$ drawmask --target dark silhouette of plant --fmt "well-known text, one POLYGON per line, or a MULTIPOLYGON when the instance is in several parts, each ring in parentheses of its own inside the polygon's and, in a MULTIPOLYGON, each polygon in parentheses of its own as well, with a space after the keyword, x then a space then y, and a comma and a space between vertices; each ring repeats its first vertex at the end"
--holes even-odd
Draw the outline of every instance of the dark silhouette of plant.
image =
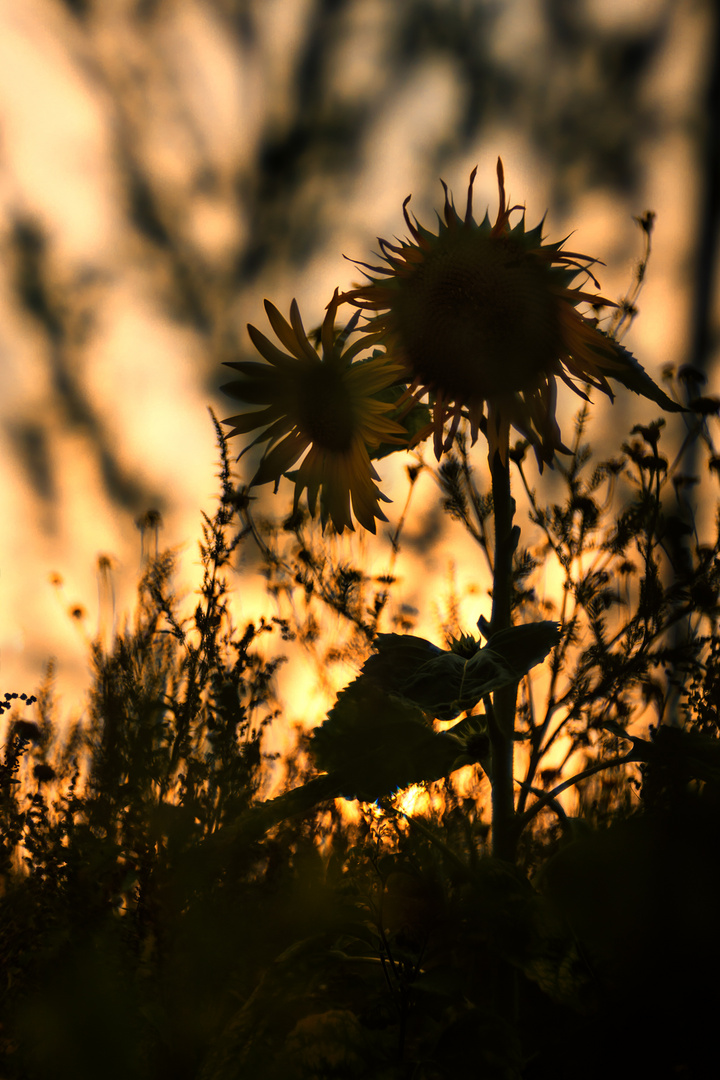
POLYGON ((7 978, 3 985, 3 1075, 92 1075, 100 1059, 111 1076, 195 1075, 209 1033, 221 1020, 234 993, 245 994, 269 950, 291 940, 298 921, 286 906, 286 888, 293 888, 295 857, 312 842, 291 830, 292 848, 276 842, 234 853, 234 876, 195 874, 195 851, 220 825, 247 810, 263 781, 262 730, 275 717, 274 676, 283 656, 268 654, 261 644, 283 628, 266 619, 236 631, 227 608, 227 568, 245 533, 230 531, 236 496, 222 439, 221 492, 215 515, 204 518, 200 549, 204 572, 199 601, 191 618, 181 617, 172 591, 173 559, 168 552, 149 562, 140 584, 135 622, 119 633, 110 651, 93 647, 93 679, 87 719, 65 734, 56 725, 48 692, 40 695, 40 722, 14 717, 7 725, 2 790, 4 896, 0 908, 2 952, 7 978))
MULTIPOLYGON (((522 635, 486 645, 467 634, 440 647, 406 632, 355 637, 375 594, 347 594, 348 568, 333 561, 333 538, 315 536, 307 518, 284 533, 305 571, 324 566, 324 582, 292 624, 275 616, 238 631, 231 622, 227 574, 241 546, 254 542, 247 495, 233 483, 223 436, 218 508, 202 522, 203 582, 189 618, 172 594, 172 556, 161 553, 146 565, 136 617, 106 652, 96 645, 88 719, 63 734, 56 726, 50 682, 16 716, 9 697, 3 779, 4 894, 0 900, 0 941, 7 978, 2 993, 4 1076, 94 1075, 101 1059, 111 1075, 203 1077, 416 1075, 601 1076, 610 1068, 682 1068, 701 1076, 716 998, 703 987, 720 948, 710 908, 720 872, 714 841, 720 779, 716 713, 718 537, 699 543, 699 522, 676 526, 679 467, 658 468, 668 437, 659 424, 636 432, 613 459, 597 463, 586 446, 589 418, 582 410, 571 455, 558 473, 565 496, 545 508, 527 483, 535 540, 513 551, 512 609, 539 638, 521 663, 522 635), (366 658, 358 679, 339 695, 326 720, 285 761, 284 793, 263 799, 272 762, 262 748, 263 731, 284 717, 275 689, 281 656, 304 623, 315 617, 314 651, 322 657, 323 608, 342 617, 350 631, 340 654, 366 658), (493 768, 486 710, 491 678, 520 678, 516 732, 516 865, 491 855, 491 789, 484 768, 455 770, 472 759, 493 768), (566 576, 557 610, 537 590, 550 550, 566 576), (597 1039, 619 1011, 646 1033, 621 1048, 597 1039), (397 787, 413 779, 424 780, 416 810, 394 795, 397 787), (338 794, 364 797, 354 824, 339 815, 338 794), (545 681, 529 676, 534 661, 552 646, 545 681), (674 724, 665 724, 675 682, 682 686, 674 724), (634 725, 650 708, 657 726, 646 737, 634 725), (572 813, 559 799, 570 786, 580 796, 572 813), (697 988, 675 1004, 674 981, 697 988), (545 754, 565 739, 562 755, 549 766, 545 754), (508 659, 521 666, 500 676, 508 659)), ((490 538, 494 507, 461 439, 438 473, 448 510, 490 538)), ((293 563, 276 559, 268 579, 272 597, 289 586, 293 563)), ((397 589, 355 576, 353 588, 397 589)), ((518 477, 528 476, 520 447, 513 455, 518 477)), ((279 551, 268 525, 263 552, 279 551)), ((305 598, 308 577, 292 582, 305 598)))
MULTIPOLYGON (((320 1078, 708 1076, 718 1002, 718 606, 720 546, 717 520, 699 512, 716 505, 715 400, 700 395, 709 352, 709 298, 715 254, 717 79, 708 84, 708 168, 691 361, 659 390, 616 340, 637 309, 635 288, 601 335, 591 311, 568 339, 543 320, 504 319, 509 352, 519 368, 536 337, 545 344, 531 380, 508 388, 527 399, 479 404, 494 393, 467 364, 459 383, 443 385, 447 355, 435 369, 407 331, 430 307, 424 294, 387 325, 380 278, 342 298, 365 306, 383 340, 367 341, 403 356, 405 380, 375 386, 367 356, 347 413, 372 453, 350 452, 350 469, 381 466, 398 423, 414 442, 431 419, 417 392, 429 389, 439 464, 432 466, 447 516, 476 542, 493 598, 472 628, 448 622, 435 642, 418 637, 397 570, 418 478, 431 469, 417 446, 408 460, 408 503, 391 532, 387 572, 373 575, 333 534, 353 524, 345 493, 359 494, 361 523, 383 521, 372 475, 347 474, 326 502, 326 532, 298 504, 279 526, 233 476, 220 430, 220 496, 214 515, 202 518, 200 598, 190 614, 174 594, 174 556, 158 549, 158 517, 142 517, 144 570, 135 618, 108 647, 95 643, 87 718, 63 732, 57 722, 51 679, 5 719, 0 780, 3 890, 0 899, 0 1053, 7 1078, 83 1077, 320 1078), (689 409, 682 445, 660 418, 641 423, 600 455, 589 409, 582 406, 569 447, 561 446, 548 380, 570 356, 597 391, 613 380, 664 407, 689 409), (293 646, 315 665, 328 698, 325 720, 279 760, 267 750, 267 730, 309 715, 291 683, 280 698, 282 653, 293 646), (270 615, 237 629, 231 618, 232 575, 241 553, 265 574, 270 615), (510 446, 508 425, 516 425, 555 474, 538 480, 523 440, 510 446), (470 442, 488 437, 492 451, 487 467, 470 442), (542 586, 549 566, 559 575, 557 591, 542 586), (387 422, 372 429, 372 403, 387 422)), ((125 27, 138 51, 96 49, 104 12, 93 0, 65 0, 94 78, 111 103, 128 228, 155 276, 155 302, 207 346, 208 370, 220 358, 248 371, 231 310, 239 295, 282 266, 303 273, 324 244, 331 192, 349 190, 386 104, 436 62, 450 58, 459 88, 457 121, 424 154, 422 173, 464 158, 488 120, 518 119, 539 155, 556 163, 558 202, 599 181, 634 199, 646 141, 668 121, 645 106, 644 81, 672 32, 672 5, 663 4, 643 32, 601 30, 586 5, 540 5, 547 48, 519 74, 493 47, 501 8, 417 1, 391 9, 376 77, 356 101, 338 94, 332 61, 355 8, 345 0, 310 3, 291 99, 262 117, 255 162, 222 172, 203 149, 203 129, 190 108, 178 108, 178 125, 197 152, 174 198, 144 153, 152 130, 145 90, 173 87, 173 60, 162 37, 166 4, 131 4, 125 27), (197 199, 217 196, 225 184, 244 205, 248 241, 224 266, 207 255, 186 227, 197 199), (557 69, 573 82, 571 101, 550 76, 557 69)), ((8 247, 17 300, 44 338, 52 380, 67 423, 88 433, 113 501, 133 513, 164 498, 125 471, 77 373, 94 331, 90 269, 61 291, 51 275, 51 244, 38 220, 17 212, 8 247)), ((491 236, 518 242, 504 284, 530 253, 553 264, 555 296, 592 261, 540 242, 539 230, 509 229, 501 175, 501 206, 491 236)), ((11 434, 38 494, 52 500, 56 474, 46 425, 33 416, 12 422, 11 434)), ((207 3, 244 60, 258 52, 258 10, 234 0, 207 3)), ((299 380, 290 395, 266 399, 267 370, 245 400, 277 410, 262 422, 307 424, 314 397, 299 380)), ((340 389, 335 381, 311 418, 309 444, 344 450, 343 429, 320 430, 340 389)), ((272 325, 286 351, 338 344, 277 321, 272 325)), ((381 244, 388 267, 405 273, 419 258, 411 241, 381 244)), ((468 341, 458 305, 443 329, 454 362, 468 341)), ((287 445, 254 479, 277 480, 298 462, 287 445)), ((300 478, 310 490, 337 479, 322 461, 300 478)), ((411 234, 425 252, 441 241, 408 218, 411 234)), ((493 300, 527 299, 526 290, 502 287, 493 300)), ((431 539, 441 510, 435 505, 422 532, 431 539)), ((468 225, 447 203, 444 224, 468 225)), ((521 284, 538 285, 537 264, 521 284)), ((649 244, 652 216, 640 220, 649 244)))

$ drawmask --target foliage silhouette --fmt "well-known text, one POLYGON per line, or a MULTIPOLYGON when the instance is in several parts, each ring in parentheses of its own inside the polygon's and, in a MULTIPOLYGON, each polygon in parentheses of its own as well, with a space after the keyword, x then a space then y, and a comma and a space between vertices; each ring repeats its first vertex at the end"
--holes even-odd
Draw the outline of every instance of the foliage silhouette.
MULTIPOLYGON (((710 975, 719 960, 720 940, 711 908, 720 878, 716 844, 720 773, 716 700, 718 539, 678 551, 667 525, 677 485, 658 464, 665 438, 659 424, 635 434, 614 461, 597 464, 583 447, 588 417, 580 414, 574 456, 562 472, 567 497, 544 510, 530 489, 529 510, 539 527, 537 546, 516 549, 512 603, 523 612, 542 608, 533 584, 547 548, 567 574, 557 633, 547 620, 529 629, 540 637, 515 672, 526 671, 553 643, 544 711, 522 692, 516 733, 525 775, 518 792, 518 865, 492 858, 488 842, 488 781, 477 767, 463 783, 455 765, 488 757, 487 718, 474 712, 438 732, 430 721, 436 705, 406 696, 423 664, 455 655, 462 664, 484 652, 469 635, 449 641, 447 651, 418 638, 382 634, 358 679, 339 695, 327 721, 286 760, 285 794, 262 800, 268 760, 262 734, 283 715, 274 688, 285 647, 317 607, 343 610, 353 656, 366 599, 342 593, 349 568, 334 564, 334 583, 312 595, 299 623, 276 616, 236 631, 230 620, 227 573, 241 546, 252 541, 248 502, 233 484, 222 435, 221 491, 215 515, 204 518, 201 551, 206 573, 192 617, 182 617, 172 594, 173 559, 165 552, 147 565, 135 620, 105 653, 96 646, 88 721, 63 734, 55 722, 51 683, 22 704, 10 696, 2 777, 3 895, 0 899, 0 946, 4 960, 2 1070, 7 1077, 94 1076, 101 1058, 111 1075, 200 1077, 215 1080, 239 1076, 448 1076, 460 1073, 526 1077, 604 1075, 609 1067, 703 1075, 717 1002, 710 975), (344 755, 367 780, 356 823, 341 818, 335 801, 344 755), (647 738, 626 729, 649 706, 663 719, 675 681, 681 685, 681 723, 656 727, 647 738), (426 784, 426 811, 404 809, 391 790, 416 776, 433 778, 421 756, 428 747, 439 782, 426 784), (644 1033, 622 1047, 597 1043, 598 1033, 621 1015, 644 1033), (579 754, 586 766, 572 778, 545 756, 565 736, 564 762, 579 754), (408 772, 400 777, 386 744, 391 709, 396 709, 397 739, 408 772), (574 817, 558 802, 561 788, 577 785, 579 798, 574 817), (514 986, 509 1015, 500 986, 514 986), (671 630, 680 621, 686 632, 673 644, 671 630), (676 986, 693 987, 678 1005, 676 986), (445 765, 437 747, 453 745, 445 765)), ((440 471, 449 504, 488 513, 460 439, 453 467, 440 471)), ((331 558, 333 539, 315 536, 316 550, 299 563, 306 569, 331 558)), ((292 584, 305 597, 307 579, 292 584)))
MULTIPOLYGON (((589 446, 589 411, 580 410, 571 455, 559 463, 552 495, 536 488, 522 442, 510 450, 511 467, 525 494, 528 521, 496 543, 501 506, 460 431, 435 475, 447 516, 473 539, 521 627, 495 628, 483 650, 448 617, 443 648, 416 637, 395 570, 418 477, 431 470, 418 450, 407 469, 408 502, 391 540, 393 558, 386 574, 373 574, 299 510, 278 527, 232 478, 222 434, 219 506, 202 524, 200 601, 188 617, 173 593, 173 553, 148 550, 135 619, 107 650, 96 643, 87 720, 64 732, 58 724, 51 679, 6 719, 1 777, 0 1070, 11 1080, 95 1076, 235 1078, 520 1076, 707 1075, 718 1005, 718 614, 720 537, 694 508, 716 505, 715 402, 699 396, 709 347, 707 297, 717 233, 703 217, 694 370, 680 369, 665 386, 672 401, 697 400, 681 449, 659 421, 637 426, 612 458, 601 459, 589 446), (328 719, 278 763, 264 737, 298 710, 291 691, 287 708, 277 692, 284 652, 292 642, 331 676, 345 663, 363 670, 330 707, 328 719), (492 852, 490 781, 503 727, 490 694, 519 685, 512 732, 503 734, 517 765, 502 858, 492 852), (273 615, 236 629, 228 602, 233 563, 257 541, 273 615), (504 685, 472 680, 472 665, 518 629, 540 634, 541 644, 504 685), (551 565, 560 573, 559 602, 546 599, 541 579, 551 565), (416 811, 394 790, 422 780, 416 811), (365 799, 347 819, 335 798, 365 799)), ((427 175, 465 158, 489 123, 512 122, 556 168, 558 203, 599 182, 634 202, 648 142, 671 121, 647 105, 645 81, 673 32, 670 3, 642 30, 617 33, 598 28, 587 5, 540 5, 547 47, 519 70, 494 47, 500 8, 419 0, 392 8, 375 77, 356 101, 337 93, 332 60, 355 7, 345 0, 312 2, 285 107, 264 113, 253 164, 234 161, 226 177, 204 149, 203 129, 189 108, 177 107, 191 158, 185 185, 172 196, 147 151, 153 131, 145 90, 172 88, 175 68, 162 33, 167 4, 131 4, 124 26, 136 48, 123 57, 120 35, 109 63, 96 46, 100 4, 63 0, 83 37, 85 59, 112 109, 128 231, 154 272, 154 302, 207 346, 208 366, 237 353, 237 327, 228 312, 242 293, 288 265, 302 272, 321 251, 334 207, 327 193, 349 191, 389 102, 449 57, 460 89, 458 117, 418 155, 427 175), (244 207, 248 238, 233 260, 214 261, 186 228, 197 198, 228 189, 244 207)), ((165 497, 129 475, 77 372, 96 332, 89 295, 98 271, 79 272, 63 292, 52 273, 53 246, 39 222, 19 215, 8 247, 18 303, 44 337, 52 383, 68 424, 88 432, 112 501, 134 512, 165 497)), ((47 422, 34 416, 16 421, 10 433, 40 496, 54 498, 56 469, 47 422)), ((236 0, 207 1, 244 61, 258 53, 258 8, 236 0)), ((416 531, 432 538, 437 506, 416 531)), ((713 82, 708 115, 718 123, 713 82)))

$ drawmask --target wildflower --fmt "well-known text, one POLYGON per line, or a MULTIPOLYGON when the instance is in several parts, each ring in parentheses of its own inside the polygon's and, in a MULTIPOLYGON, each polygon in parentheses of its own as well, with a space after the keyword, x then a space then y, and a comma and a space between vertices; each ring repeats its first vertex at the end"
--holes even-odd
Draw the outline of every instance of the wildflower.
POLYGON ((412 238, 394 243, 379 239, 385 265, 375 266, 363 263, 369 281, 340 297, 371 313, 365 330, 372 340, 384 344, 390 356, 404 365, 409 397, 418 400, 429 393, 433 412, 434 449, 437 457, 451 446, 461 417, 469 418, 473 443, 480 428, 487 432, 491 462, 497 449, 505 462, 511 425, 533 445, 540 464, 551 461, 555 450, 566 451, 555 415, 558 377, 587 400, 574 378, 614 397, 607 378, 612 377, 669 409, 679 408, 656 387, 631 354, 597 328, 597 320, 576 310, 585 303, 596 309, 614 302, 573 283, 580 273, 600 287, 589 268, 597 261, 580 253, 563 251, 563 242, 542 244, 542 222, 526 231, 524 207, 507 205, 502 162, 498 158, 499 210, 492 225, 487 214, 479 225, 471 212, 476 168, 471 174, 464 216, 460 216, 444 182, 445 204, 437 235, 409 216, 406 199, 402 210, 412 238), (510 216, 520 210, 520 220, 511 227, 510 216))
POLYGON ((407 438, 403 427, 388 416, 396 407, 377 396, 397 381, 402 369, 382 354, 353 363, 359 352, 368 345, 365 337, 347 348, 343 347, 357 320, 353 319, 339 335, 333 326, 340 299, 336 289, 320 331, 321 354, 312 346, 304 329, 296 301, 291 304, 289 324, 271 302, 264 302, 268 317, 277 338, 288 352, 282 351, 252 325, 248 327, 252 343, 268 363, 236 362, 227 364, 243 377, 222 387, 226 394, 248 404, 266 406, 260 411, 238 414, 222 422, 233 425, 229 437, 265 427, 250 446, 267 441, 268 447, 250 486, 274 482, 276 491, 280 479, 305 454, 299 469, 289 477, 295 481, 294 510, 305 488, 310 512, 314 514, 319 492, 323 528, 329 518, 338 532, 353 527, 350 505, 358 522, 374 534, 375 519, 387 520, 379 507, 379 500, 388 501, 373 481, 380 479, 370 461, 370 451, 388 443, 404 444, 407 438))

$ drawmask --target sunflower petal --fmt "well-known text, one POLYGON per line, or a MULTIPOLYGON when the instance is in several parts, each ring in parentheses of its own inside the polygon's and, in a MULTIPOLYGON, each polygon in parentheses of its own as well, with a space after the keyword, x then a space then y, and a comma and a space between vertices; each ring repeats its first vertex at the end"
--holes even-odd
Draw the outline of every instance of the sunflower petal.
POLYGON ((297 431, 291 431, 282 441, 264 456, 252 481, 250 486, 259 486, 272 481, 277 481, 285 472, 289 470, 307 448, 308 442, 307 437, 297 431))
POLYGON ((279 419, 277 410, 275 406, 271 406, 258 412, 238 414, 222 420, 222 424, 234 425, 234 429, 227 437, 231 437, 237 434, 244 434, 254 430, 267 424, 271 424, 279 419))
MULTIPOLYGON (((293 358, 280 350, 264 335, 252 325, 248 323, 247 330, 252 342, 256 349, 272 364, 286 371, 292 371, 296 362, 293 358)), ((240 368, 241 364, 236 363, 231 366, 240 368)))
POLYGON ((278 400, 277 385, 277 378, 272 368, 265 364, 252 365, 260 370, 241 380, 235 380, 222 386, 221 391, 230 397, 248 404, 268 404, 278 400))
MULTIPOLYGON (((265 309, 274 332, 280 341, 296 359, 301 360, 308 358, 312 360, 317 359, 315 351, 309 344, 300 323, 301 336, 297 333, 295 328, 287 322, 276 307, 265 299, 265 309)), ((297 306, 293 299, 293 305, 297 306)))
POLYGON ((313 362, 317 362, 319 358, 316 351, 310 343, 306 335, 296 300, 293 300, 291 304, 290 313, 292 328, 302 349, 305 358, 313 362))

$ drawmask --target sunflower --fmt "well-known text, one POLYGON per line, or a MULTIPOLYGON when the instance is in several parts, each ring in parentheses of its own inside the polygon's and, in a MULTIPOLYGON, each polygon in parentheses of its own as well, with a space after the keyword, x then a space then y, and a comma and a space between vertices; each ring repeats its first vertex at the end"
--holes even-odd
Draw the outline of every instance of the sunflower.
POLYGON ((631 354, 598 328, 596 318, 579 312, 578 305, 617 306, 611 301, 574 283, 578 275, 600 288, 590 269, 598 260, 562 249, 564 242, 542 243, 542 222, 526 231, 524 207, 507 205, 502 162, 498 159, 499 210, 492 225, 487 212, 481 224, 475 221, 471 210, 476 169, 471 174, 464 216, 459 214, 444 182, 445 205, 436 235, 408 214, 408 196, 402 210, 412 238, 394 243, 379 238, 384 265, 361 264, 368 282, 339 297, 371 313, 364 330, 404 367, 409 399, 418 400, 429 393, 433 415, 431 429, 437 458, 450 447, 462 417, 469 419, 473 444, 480 428, 486 431, 491 463, 496 449, 505 463, 511 425, 533 445, 541 468, 543 461, 551 463, 555 451, 566 451, 555 415, 558 377, 584 398, 586 394, 574 380, 615 397, 606 378, 612 377, 670 409, 678 408, 649 378, 631 354), (518 210, 521 218, 511 227, 510 217, 518 210))
POLYGON ((397 381, 402 369, 381 353, 365 360, 352 362, 369 341, 364 337, 343 349, 358 319, 354 317, 341 333, 335 333, 335 319, 340 300, 336 289, 320 331, 321 355, 311 344, 303 326, 296 300, 291 303, 290 324, 267 299, 264 306, 274 333, 287 352, 281 350, 252 325, 247 326, 250 338, 267 363, 241 361, 226 364, 240 373, 241 378, 222 387, 227 395, 248 404, 266 406, 259 411, 235 415, 222 422, 233 426, 227 437, 265 428, 248 447, 266 441, 268 446, 250 486, 274 482, 276 491, 280 480, 304 454, 304 459, 291 478, 295 481, 294 510, 305 488, 310 512, 314 515, 319 492, 322 527, 330 519, 339 534, 347 527, 353 529, 350 501, 357 521, 374 534, 376 519, 387 520, 379 507, 379 500, 389 501, 372 481, 379 479, 368 453, 382 444, 404 444, 408 440, 404 429, 388 415, 396 406, 376 396, 397 381))

